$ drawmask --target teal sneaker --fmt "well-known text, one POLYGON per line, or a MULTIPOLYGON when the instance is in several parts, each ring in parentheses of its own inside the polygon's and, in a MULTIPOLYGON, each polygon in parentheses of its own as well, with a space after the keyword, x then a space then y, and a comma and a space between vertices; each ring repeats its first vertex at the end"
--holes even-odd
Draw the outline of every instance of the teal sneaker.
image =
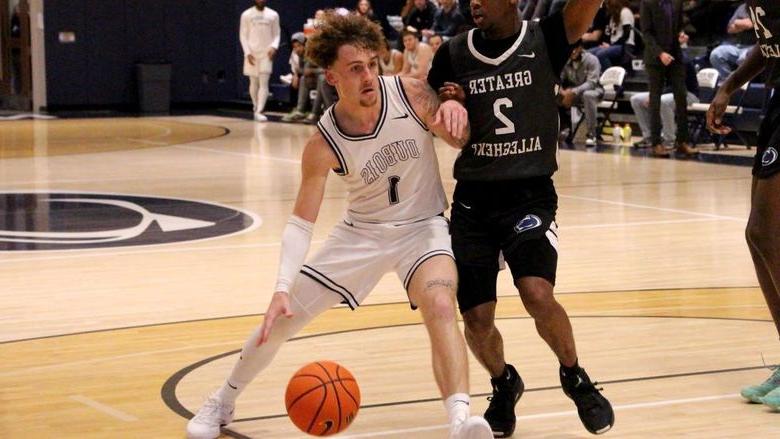
POLYGON ((769 378, 761 384, 742 388, 741 393, 742 397, 753 403, 765 403, 762 398, 769 395, 771 392, 775 394, 773 401, 777 401, 776 405, 780 406, 780 392, 777 391, 780 386, 780 367, 777 367, 769 378))
POLYGON ((767 406, 775 410, 780 410, 780 387, 776 387, 776 388, 768 393, 762 398, 762 402, 767 406))

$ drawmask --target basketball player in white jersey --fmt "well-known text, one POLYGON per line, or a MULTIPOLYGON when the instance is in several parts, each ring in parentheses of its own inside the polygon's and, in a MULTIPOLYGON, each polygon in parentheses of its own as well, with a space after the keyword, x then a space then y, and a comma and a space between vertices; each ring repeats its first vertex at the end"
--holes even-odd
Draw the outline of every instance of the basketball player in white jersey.
POLYGON ((254 0, 255 5, 242 13, 240 20, 240 41, 244 55, 244 64, 243 71, 244 75, 249 77, 250 82, 249 91, 253 104, 254 117, 256 121, 263 122, 267 121, 266 116, 262 114, 269 94, 269 82, 273 65, 273 60, 280 43, 280 34, 279 13, 266 6, 267 0, 254 0))
POLYGON ((395 272, 405 287, 411 306, 420 310, 431 341, 434 374, 450 420, 450 439, 492 439, 493 435, 487 420, 469 414, 468 364, 465 343, 456 323, 455 300, 457 277, 451 249, 447 221, 441 214, 448 206, 441 183, 431 131, 451 145, 461 148, 470 136, 465 109, 453 101, 440 106, 436 93, 424 82, 416 79, 378 76, 378 55, 384 43, 380 27, 361 16, 329 14, 307 44, 307 56, 326 70, 327 81, 337 89, 341 100, 326 110, 303 152, 301 183, 294 210, 283 233, 279 273, 276 288, 262 325, 249 337, 230 376, 186 427, 189 438, 217 438, 221 426, 232 422, 235 400, 258 373, 268 366, 280 346, 316 316, 342 302, 356 309, 386 272, 395 272), (304 263, 330 171, 340 174, 348 186, 348 206, 344 221, 335 226, 320 252, 304 263))

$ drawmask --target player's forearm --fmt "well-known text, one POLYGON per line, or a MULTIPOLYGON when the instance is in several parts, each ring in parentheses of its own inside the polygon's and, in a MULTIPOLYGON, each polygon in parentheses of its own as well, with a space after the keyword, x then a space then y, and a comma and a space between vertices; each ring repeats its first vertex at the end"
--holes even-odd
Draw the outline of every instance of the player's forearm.
POLYGON ((765 69, 767 61, 763 56, 757 44, 751 50, 744 61, 729 77, 722 86, 724 92, 730 95, 732 94, 743 85, 753 79, 765 69))
POLYGON ((737 19, 730 23, 727 29, 727 33, 732 34, 736 34, 753 28, 752 20, 748 18, 744 18, 742 19, 737 19))
POLYGON ((564 22, 569 43, 573 43, 579 40, 585 32, 589 29, 603 0, 569 0, 563 10, 564 22))
POLYGON ((279 267, 276 286, 274 291, 279 292, 288 292, 297 274, 303 265, 310 246, 313 228, 313 223, 305 220, 293 214, 288 221, 283 233, 282 238, 279 267))

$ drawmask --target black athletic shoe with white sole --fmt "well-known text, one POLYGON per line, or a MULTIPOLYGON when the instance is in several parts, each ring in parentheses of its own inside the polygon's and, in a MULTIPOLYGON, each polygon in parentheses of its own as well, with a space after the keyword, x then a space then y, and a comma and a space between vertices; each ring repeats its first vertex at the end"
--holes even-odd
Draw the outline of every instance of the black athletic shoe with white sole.
POLYGON ((602 434, 610 430, 614 424, 614 413, 610 402, 599 392, 603 390, 596 387, 598 383, 591 381, 584 369, 578 367, 578 373, 567 376, 562 366, 560 370, 560 379, 564 393, 573 400, 577 408, 580 419, 583 424, 588 431, 593 434, 602 434))
POLYGON ((490 402, 489 406, 484 415, 484 417, 490 425, 495 438, 505 438, 511 436, 515 430, 516 422, 515 407, 521 396, 524 390, 524 383, 515 368, 511 365, 507 363, 504 374, 498 378, 491 378, 491 383, 493 391, 492 397, 487 398, 490 402))

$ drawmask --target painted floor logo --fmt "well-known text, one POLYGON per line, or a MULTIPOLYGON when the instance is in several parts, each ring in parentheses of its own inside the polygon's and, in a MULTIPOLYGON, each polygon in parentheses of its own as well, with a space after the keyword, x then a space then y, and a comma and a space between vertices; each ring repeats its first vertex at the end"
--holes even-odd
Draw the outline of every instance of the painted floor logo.
POLYGON ((209 202, 172 198, 104 193, 68 192, 1 192, 0 197, 0 251, 58 250, 157 245, 217 238, 253 230, 261 224, 261 219, 256 214, 209 202))

